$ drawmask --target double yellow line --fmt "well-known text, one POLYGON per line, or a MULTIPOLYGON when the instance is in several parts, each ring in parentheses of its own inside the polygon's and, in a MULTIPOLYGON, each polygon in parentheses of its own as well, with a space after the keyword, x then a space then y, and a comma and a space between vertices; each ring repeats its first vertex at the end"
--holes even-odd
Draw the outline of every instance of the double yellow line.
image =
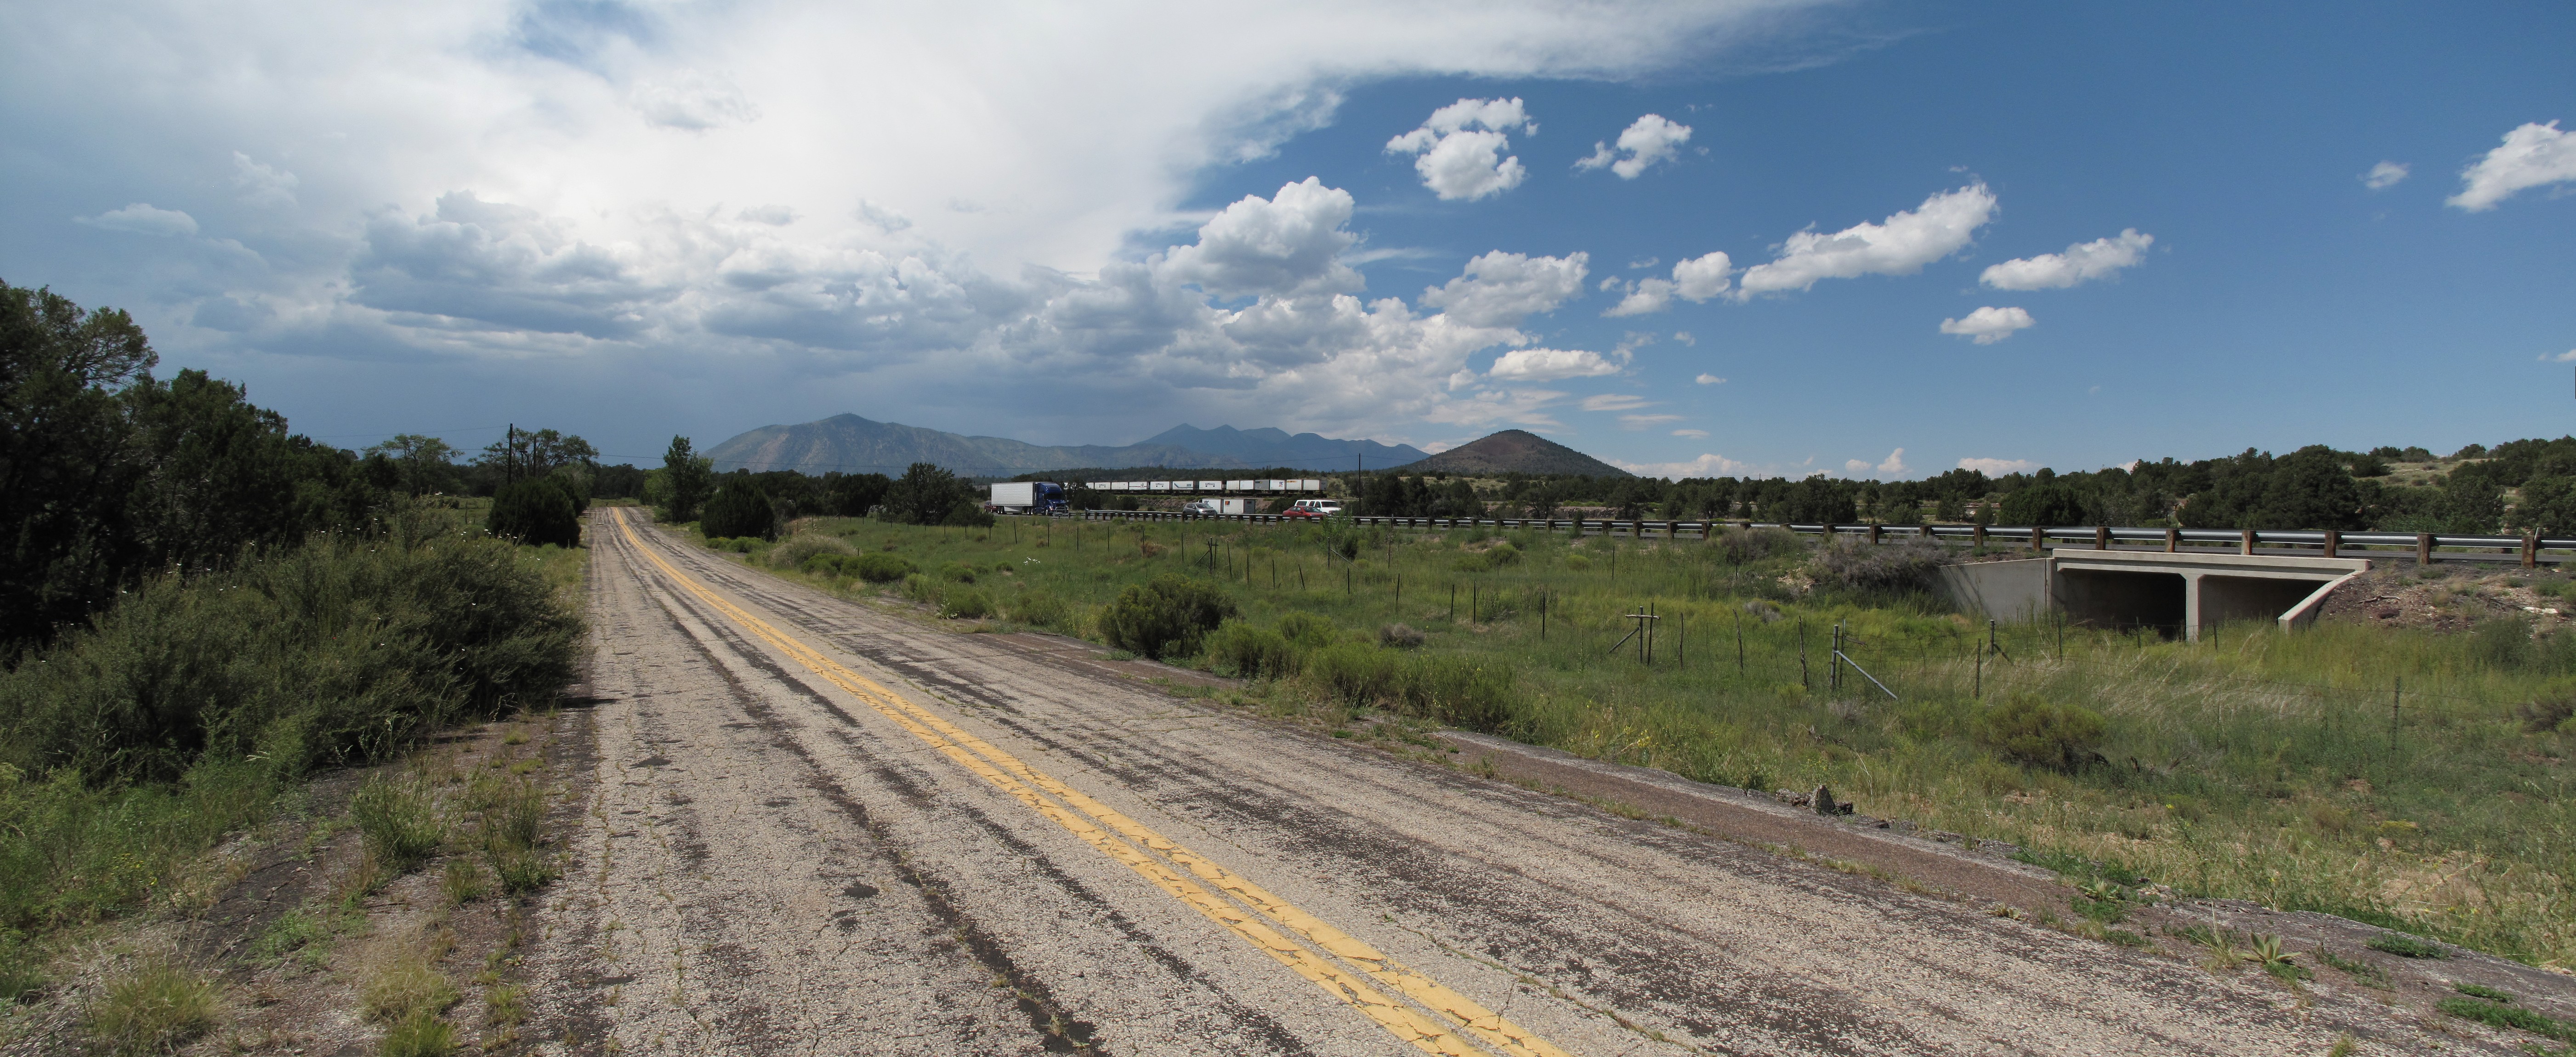
POLYGON ((1136 873, 1421 1050, 1440 1055, 1504 1054, 1513 1057, 1565 1057, 1564 1052, 1499 1015, 1071 787, 818 652, 721 597, 659 556, 639 538, 621 510, 611 508, 628 543, 674 582, 816 674, 848 692, 931 747, 1136 873), (1316 949, 1297 943, 1278 929, 1285 929, 1316 949))

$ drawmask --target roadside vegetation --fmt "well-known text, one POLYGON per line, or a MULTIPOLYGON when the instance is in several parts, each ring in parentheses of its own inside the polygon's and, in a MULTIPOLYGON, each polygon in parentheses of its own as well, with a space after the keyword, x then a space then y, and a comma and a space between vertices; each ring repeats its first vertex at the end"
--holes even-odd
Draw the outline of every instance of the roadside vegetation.
POLYGON ((1453 725, 1763 791, 1828 785, 1869 814, 2023 846, 2025 856, 2088 882, 2328 911, 2537 963, 2576 965, 2576 822, 2566 761, 2576 741, 2576 636, 2508 617, 2456 633, 2335 622, 2286 637, 2267 623, 2220 626, 2198 644, 2049 624, 1989 625, 1951 612, 1927 587, 1939 559, 1906 547, 1825 550, 1789 533, 1729 531, 1710 544, 1515 532, 1009 518, 990 530, 837 518, 798 521, 784 540, 706 540, 757 564, 857 596, 894 595, 992 631, 1025 627, 1087 637, 1119 650, 1250 679, 1249 697, 1273 712, 1340 724, 1364 712, 1453 725))
MULTIPOLYGON (((380 764, 456 725, 550 706, 572 674, 580 636, 578 514, 599 488, 641 490, 642 472, 594 466, 588 443, 550 430, 514 431, 465 466, 442 440, 402 435, 359 454, 289 433, 283 416, 248 403, 240 386, 190 370, 160 381, 144 333, 121 311, 88 311, 46 291, 0 287, 0 580, 0 999, 15 1024, 20 1004, 49 994, 63 953, 119 932, 92 927, 141 912, 200 913, 219 899, 237 864, 208 852, 301 809, 308 779, 335 769, 380 764)), ((101 1052, 164 1052, 212 1023, 222 1001, 205 968, 161 944, 110 973, 80 1015, 101 1052)), ((370 785, 356 803, 370 870, 394 877, 443 848, 450 831, 421 822, 409 792, 370 785)), ((549 868, 524 853, 496 854, 491 868, 504 884, 549 868)))

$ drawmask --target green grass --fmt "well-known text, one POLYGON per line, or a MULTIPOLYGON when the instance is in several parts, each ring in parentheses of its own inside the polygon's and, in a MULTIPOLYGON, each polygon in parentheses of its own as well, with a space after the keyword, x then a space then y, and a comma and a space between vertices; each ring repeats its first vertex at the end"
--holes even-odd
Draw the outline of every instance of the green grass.
POLYGON ((2473 998, 2446 998, 2436 1003, 2437 1008, 2449 1015, 2486 1024, 2494 1027, 2526 1031, 2563 1041, 2576 1042, 2576 1026, 2524 1008, 2473 998))
POLYGON ((382 1057, 446 1057, 456 1051, 456 1033, 453 1026, 431 1014, 422 1013, 404 1018, 390 1027, 380 1046, 382 1057))
POLYGON ((214 979, 172 959, 146 959, 111 980, 86 1012, 85 1025, 99 1049, 120 1055, 170 1052, 212 1028, 217 1020, 220 1005, 214 979))
POLYGON ((477 778, 467 796, 468 806, 479 813, 481 848, 501 890, 510 895, 523 895, 549 884, 561 875, 557 857, 541 847, 541 833, 548 802, 546 789, 539 780, 515 774, 506 777, 487 775, 477 778))
POLYGON ((446 839, 447 828, 430 784, 414 776, 389 776, 380 774, 369 778, 350 802, 350 816, 362 833, 366 850, 388 874, 387 879, 410 872, 436 854, 446 839))
MULTIPOLYGON (((990 531, 824 518, 801 526, 924 569, 969 568, 998 628, 1031 627, 1100 639, 1097 612, 1127 587, 1175 570, 1220 584, 1255 632, 1302 613, 1329 623, 1321 666, 1262 681, 1255 693, 1276 712, 1327 706, 1420 712, 1434 696, 1484 696, 1455 722, 1596 758, 1664 768, 1703 781, 1763 789, 1827 784, 1874 815, 2021 845, 2080 879, 2153 880, 2186 895, 2220 896, 2343 914, 2538 963, 2576 962, 2576 798, 2567 765, 2576 736, 2527 731, 2516 707, 2576 688, 2575 643, 2333 624, 2286 636, 2268 624, 2225 625, 2198 644, 2043 624, 2001 624, 1987 653, 1987 628, 1922 595, 1815 584, 1809 543, 1732 536, 1714 545, 1508 532, 1513 558, 1496 562, 1493 533, 1350 530, 1325 527, 1007 519, 990 531), (2104 729, 2042 765, 1979 744, 1987 710, 2020 694, 2100 715, 2104 729), (1435 665, 1486 687, 1407 695, 1400 687, 1435 665), (1378 648, 1378 629, 1401 622, 1428 636, 1418 651, 1378 648), (1901 701, 1845 667, 1835 690, 1829 652, 1839 626, 1846 653, 1901 701), (1640 609, 1655 613, 1651 664, 1628 634, 1640 609)), ((1221 629, 1197 663, 1219 670, 1263 670, 1269 641, 1221 629)), ((781 572, 857 596, 882 589, 824 564, 781 572)), ((933 603, 960 580, 923 575, 912 596, 933 603)), ((767 544, 742 559, 766 564, 767 544)))

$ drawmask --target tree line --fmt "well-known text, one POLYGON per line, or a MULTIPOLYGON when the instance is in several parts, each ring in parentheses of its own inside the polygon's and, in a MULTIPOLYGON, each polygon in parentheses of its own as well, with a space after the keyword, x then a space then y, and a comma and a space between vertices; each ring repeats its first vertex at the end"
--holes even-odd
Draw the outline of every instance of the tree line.
POLYGON ((1339 482, 1359 515, 1412 517, 1493 516, 1551 517, 1566 507, 1606 508, 1614 518, 1709 519, 1744 518, 1774 522, 1913 525, 1926 522, 2065 525, 2124 525, 2238 529, 2324 529, 2481 534, 2507 530, 2576 535, 2576 436, 2469 446, 2441 460, 2420 447, 2348 452, 2317 444, 2279 456, 2251 449, 2234 456, 2185 462, 2170 458, 2063 475, 2049 468, 1996 476, 1964 467, 1918 481, 1717 477, 1681 479, 1505 474, 1480 489, 1462 477, 1392 473, 1342 475, 1339 482), (2391 462, 2446 463, 2448 469, 2403 485, 2391 481, 2391 462))

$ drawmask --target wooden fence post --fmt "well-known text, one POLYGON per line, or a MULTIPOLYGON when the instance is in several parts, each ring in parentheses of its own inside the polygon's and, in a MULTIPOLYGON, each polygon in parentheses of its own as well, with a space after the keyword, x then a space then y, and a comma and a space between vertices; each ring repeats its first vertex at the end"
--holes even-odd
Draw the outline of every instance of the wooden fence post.
POLYGON ((2241 555, 2250 556, 2255 554, 2257 543, 2256 531, 2251 529, 2242 530, 2241 545, 2241 555))
POLYGON ((2537 564, 2539 538, 2536 532, 2526 533, 2522 542, 2521 563, 2524 568, 2535 568, 2537 564))
POLYGON ((2099 550, 2111 550, 2111 532, 2108 526, 2096 526, 2094 549, 2099 550))
POLYGON ((2165 531, 2165 552, 2170 553, 2176 553, 2179 549, 2179 527, 2168 527, 2165 531))
POLYGON ((2340 538, 2339 530, 2328 529, 2323 532, 2323 557, 2334 558, 2339 556, 2340 538))
POLYGON ((2416 538, 2417 550, 2417 559, 2419 567, 2431 564, 2433 560, 2433 548, 2434 535, 2430 533, 2419 533, 2416 538))
POLYGON ((1987 526, 1981 523, 1972 526, 1972 546, 1981 551, 1987 544, 1987 526))
POLYGON ((2046 527, 2033 525, 2030 530, 2030 549, 2044 554, 2046 550, 2046 527))
POLYGON ((1882 533, 1880 524, 1871 524, 1868 529, 1868 542, 1873 545, 1877 545, 1881 543, 1882 533))

